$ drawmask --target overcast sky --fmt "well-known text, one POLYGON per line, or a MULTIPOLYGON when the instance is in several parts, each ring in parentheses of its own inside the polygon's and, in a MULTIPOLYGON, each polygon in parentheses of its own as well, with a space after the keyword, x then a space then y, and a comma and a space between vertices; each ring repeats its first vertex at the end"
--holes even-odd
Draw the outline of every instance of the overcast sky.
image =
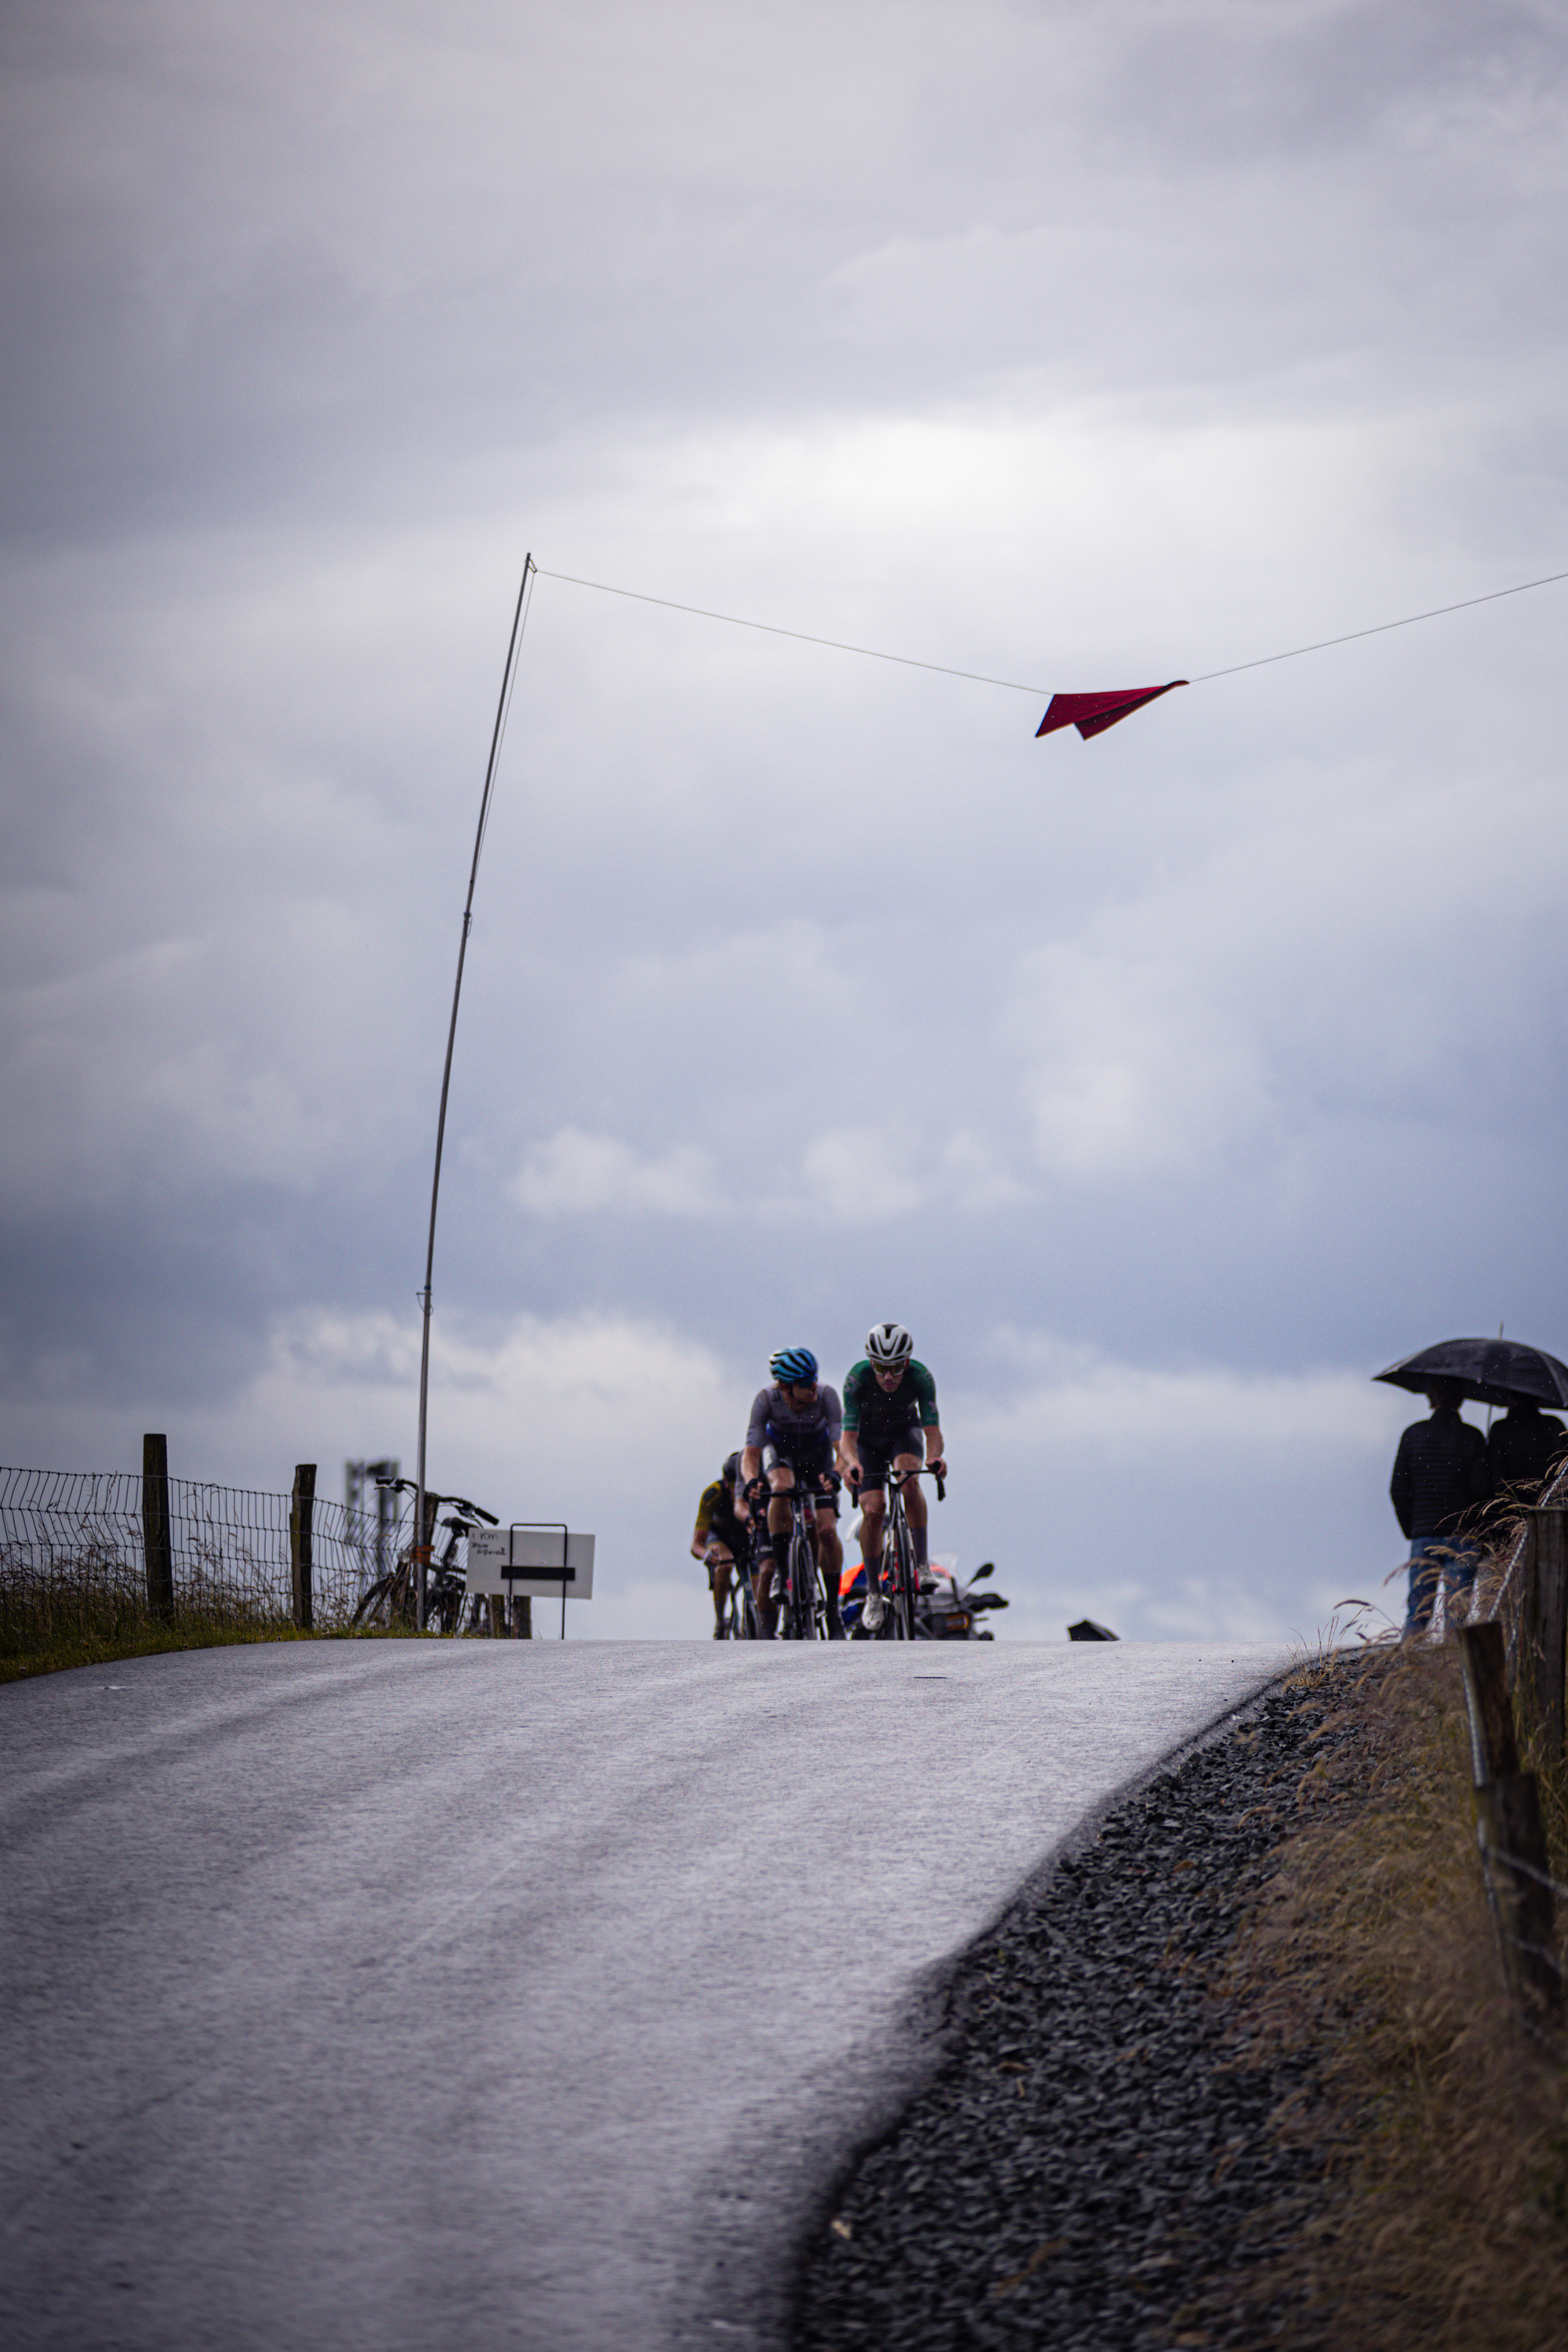
POLYGON ((482 868, 458 1045, 437 1262, 430 1476, 512 1518, 567 1518, 599 1534, 597 1590, 574 1633, 702 1634, 709 1604, 686 1548, 694 1508, 779 1345, 810 1344, 840 1379, 873 1318, 905 1320, 936 1374, 953 1475, 933 1548, 997 1562, 1006 1633, 1057 1638, 1086 1609, 1128 1636, 1311 1634, 1342 1594, 1374 1595, 1401 1554, 1385 1479, 1411 1401, 1368 1376, 1445 1335, 1506 1328, 1564 1355, 1565 583, 1175 693, 1099 740, 1033 739, 1047 694, 1205 674, 1567 568, 1568 10, 1449 0, 1404 9, 1315 0, 618 5, 14 0, 0 22, 4 89, 4 1417, 5 1462, 132 1469, 153 1427, 182 1475, 285 1488, 295 1462, 415 1452, 420 1287, 437 1090, 472 832, 521 562, 1014 681, 1027 693, 828 652, 544 579, 536 584, 482 868))

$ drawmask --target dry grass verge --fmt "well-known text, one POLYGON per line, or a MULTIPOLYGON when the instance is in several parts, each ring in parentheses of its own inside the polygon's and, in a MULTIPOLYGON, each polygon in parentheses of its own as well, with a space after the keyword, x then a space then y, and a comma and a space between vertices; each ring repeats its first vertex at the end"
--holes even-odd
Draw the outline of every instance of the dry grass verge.
MULTIPOLYGON (((1322 2152, 1323 2199, 1258 2271, 1209 2298, 1187 2342, 1205 2341, 1205 2319, 1226 2339, 1354 2352, 1562 2352, 1568 2340, 1568 2079, 1563 2054, 1525 2032, 1505 1993, 1475 1837, 1468 1736, 1456 1652, 1413 1648, 1378 1654, 1357 1665, 1311 1669, 1302 1681, 1338 1684, 1343 1702, 1334 1719, 1354 1733, 1331 1769, 1341 1801, 1292 1841, 1224 1990, 1238 2005, 1239 2040, 1257 2053, 1310 2048, 1315 2057, 1313 2094, 1275 2129, 1322 2152), (1247 2315, 1274 2306, 1268 2335, 1247 2339, 1247 2315), (1279 2306, 1294 2313, 1280 2333, 1279 2306)), ((1568 1877, 1568 1789, 1561 1767, 1542 1780, 1555 1875, 1568 1877)))
POLYGON ((0 1545, 0 1683, 65 1669, 174 1651, 240 1643, 342 1637, 384 1638, 414 1634, 412 1626, 353 1628, 353 1585, 317 1594, 314 1628, 308 1633, 296 1627, 289 1609, 279 1600, 267 1570, 242 1538, 226 1549, 216 1542, 197 1542, 194 1569, 187 1564, 177 1585, 174 1610, 165 1616, 149 1610, 142 1567, 113 1546, 90 1541, 39 1555, 33 1547, 0 1545))
POLYGON ((226 1603, 216 1598, 177 1609, 171 1618, 154 1617, 137 1591, 8 1580, 0 1582, 0 1682, 163 1652, 243 1643, 301 1638, 289 1620, 237 1601, 226 1603))

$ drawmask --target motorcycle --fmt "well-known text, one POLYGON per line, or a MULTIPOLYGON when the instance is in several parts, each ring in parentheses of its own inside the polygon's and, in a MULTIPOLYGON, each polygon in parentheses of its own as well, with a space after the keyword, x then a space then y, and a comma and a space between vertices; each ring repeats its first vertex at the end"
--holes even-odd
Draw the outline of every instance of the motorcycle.
MULTIPOLYGON (((929 1565, 937 1583, 932 1592, 920 1594, 916 1607, 916 1634, 920 1639, 994 1641, 993 1631, 980 1628, 979 1621, 986 1612, 1008 1607, 1007 1598, 998 1592, 975 1590, 994 1573, 994 1563, 984 1561, 966 1581, 959 1577, 956 1562, 932 1559, 929 1565)), ((891 1613, 876 1637, 860 1631, 860 1620, 866 1594, 866 1575, 863 1566, 857 1565, 851 1576, 847 1562, 840 1593, 840 1612, 847 1635, 856 1640, 891 1638, 891 1613)))

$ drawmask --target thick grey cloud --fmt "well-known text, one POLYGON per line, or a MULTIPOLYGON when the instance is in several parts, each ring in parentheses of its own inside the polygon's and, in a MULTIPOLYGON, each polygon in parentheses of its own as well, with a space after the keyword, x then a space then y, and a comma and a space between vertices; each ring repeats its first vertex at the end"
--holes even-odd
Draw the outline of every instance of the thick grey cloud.
MULTIPOLYGON (((188 1468, 268 1486, 302 1453, 413 1451, 409 1337, 458 917, 510 603, 525 546, 548 567, 1042 687, 1203 674, 1563 567, 1568 538, 1562 427, 1565 25, 1556 8, 1118 5, 675 9, 19 7, 5 33, 5 1021, 7 1458, 132 1460, 139 1429, 168 1422, 188 1468)), ((1558 1228, 1564 1034, 1562 587, 1187 689, 1095 743, 1032 740, 1037 701, 699 621, 543 578, 536 588, 482 877, 458 1056, 437 1280, 437 1463, 519 1515, 588 1516, 615 1562, 599 1625, 701 1624, 681 1524, 774 1344, 805 1337, 840 1370, 873 1314, 910 1319, 952 1397, 951 1542, 1009 1560, 1039 1631, 1082 1606, 1146 1630, 1309 1622, 1393 1546, 1380 1486, 1401 1402, 1362 1383, 1379 1362, 1447 1329, 1509 1327, 1568 1352, 1558 1228)))

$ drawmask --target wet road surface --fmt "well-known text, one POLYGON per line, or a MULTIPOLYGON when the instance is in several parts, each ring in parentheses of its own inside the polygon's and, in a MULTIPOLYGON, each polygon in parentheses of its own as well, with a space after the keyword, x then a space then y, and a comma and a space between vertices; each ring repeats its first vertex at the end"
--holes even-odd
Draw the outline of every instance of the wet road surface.
POLYGON ((796 2225, 848 2147, 892 2114, 928 2064, 941 1964, 980 1932, 1026 1875, 1114 1794, 1254 1693, 1289 1661, 1277 1649, 1203 1644, 747 1645, 389 1642, 283 1644, 178 1654, 0 1687, 4 2111, 0 2116, 0 2270, 14 2345, 229 2352, 499 2352, 779 2345, 796 2225))

